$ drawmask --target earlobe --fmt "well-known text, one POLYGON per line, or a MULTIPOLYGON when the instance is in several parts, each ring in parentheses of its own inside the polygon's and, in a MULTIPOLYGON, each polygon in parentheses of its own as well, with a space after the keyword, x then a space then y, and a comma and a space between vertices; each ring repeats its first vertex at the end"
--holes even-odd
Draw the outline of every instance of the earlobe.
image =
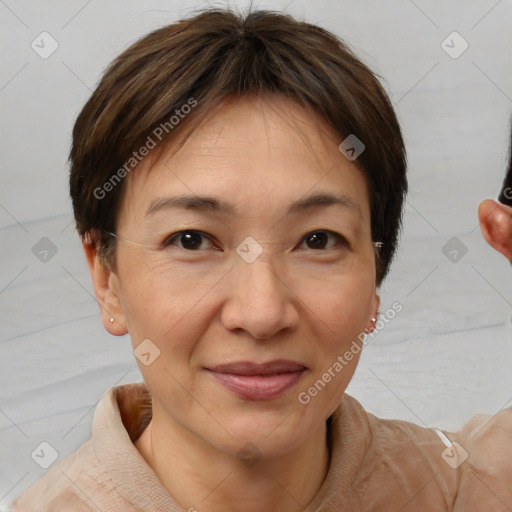
POLYGON ((479 204, 478 213, 481 230, 483 236, 489 245, 504 255, 510 262, 512 259, 512 208, 493 200, 484 200, 479 204))
POLYGON ((380 308, 380 296, 376 293, 374 297, 372 309, 373 317, 378 319, 379 312, 380 308))
POLYGON ((99 261, 99 257, 95 245, 88 240, 84 239, 83 246, 96 295, 104 327, 110 334, 120 336, 127 333, 125 318, 121 304, 117 282, 117 275, 99 261))
POLYGON ((372 332, 375 330, 375 326, 378 319, 379 314, 380 302, 380 297, 376 292, 372 301, 370 316, 365 331, 367 334, 372 332))

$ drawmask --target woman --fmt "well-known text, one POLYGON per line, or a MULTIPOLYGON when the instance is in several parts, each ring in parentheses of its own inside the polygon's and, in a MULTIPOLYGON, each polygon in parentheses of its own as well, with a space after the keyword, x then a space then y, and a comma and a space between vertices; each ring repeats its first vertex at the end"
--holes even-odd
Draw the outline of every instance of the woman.
POLYGON ((259 11, 241 17, 225 10, 209 10, 147 35, 115 60, 77 119, 73 133, 70 186, 78 232, 82 238, 104 325, 113 336, 129 333, 144 383, 115 387, 105 394, 95 412, 91 439, 32 486, 13 504, 16 511, 71 511, 271 511, 412 510, 433 511, 508 510, 512 505, 510 490, 512 411, 472 419, 458 434, 426 429, 403 421, 379 420, 344 392, 355 371, 365 336, 375 328, 379 306, 378 288, 387 273, 396 248, 407 184, 405 151, 399 125, 388 98, 375 76, 332 33, 281 14, 259 11))

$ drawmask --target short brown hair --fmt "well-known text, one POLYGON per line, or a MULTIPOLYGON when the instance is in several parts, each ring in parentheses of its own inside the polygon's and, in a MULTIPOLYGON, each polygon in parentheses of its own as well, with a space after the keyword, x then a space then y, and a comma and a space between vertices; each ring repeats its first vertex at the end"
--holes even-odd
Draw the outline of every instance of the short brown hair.
MULTIPOLYGON (((241 14, 228 9, 210 8, 148 34, 128 48, 111 63, 93 94, 79 114, 73 130, 73 141, 70 156, 70 189, 77 229, 82 238, 88 236, 97 246, 102 261, 115 265, 114 239, 99 230, 115 232, 123 183, 111 182, 117 169, 119 179, 126 174, 126 164, 159 126, 169 122, 174 113, 193 98, 199 107, 178 126, 191 125, 190 132, 199 124, 201 118, 227 97, 246 94, 279 94, 317 112, 340 136, 340 142, 353 133, 366 147, 354 163, 365 173, 370 192, 372 239, 383 243, 377 259, 377 281, 379 285, 388 272, 397 245, 402 219, 402 206, 407 191, 406 155, 400 127, 389 98, 373 72, 359 60, 344 42, 323 28, 296 19, 285 13, 261 10, 241 14), (110 180, 109 193, 98 199, 99 191, 110 180)), ((169 130, 162 142, 178 132, 169 130)))

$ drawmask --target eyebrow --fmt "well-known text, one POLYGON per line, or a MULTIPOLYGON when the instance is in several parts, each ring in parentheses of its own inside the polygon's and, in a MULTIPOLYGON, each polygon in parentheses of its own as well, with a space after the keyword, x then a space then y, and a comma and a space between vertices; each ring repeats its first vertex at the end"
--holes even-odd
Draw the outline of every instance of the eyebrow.
MULTIPOLYGON (((227 215, 236 215, 236 208, 231 204, 212 196, 183 195, 154 199, 150 204, 145 214, 147 216, 154 214, 159 211, 169 209, 176 208, 217 213, 227 215)), ((295 201, 289 206, 287 214, 303 212, 308 210, 328 207, 334 205, 338 205, 353 211, 362 217, 362 211, 360 205, 351 197, 343 194, 339 195, 335 195, 323 192, 311 195, 295 201)))

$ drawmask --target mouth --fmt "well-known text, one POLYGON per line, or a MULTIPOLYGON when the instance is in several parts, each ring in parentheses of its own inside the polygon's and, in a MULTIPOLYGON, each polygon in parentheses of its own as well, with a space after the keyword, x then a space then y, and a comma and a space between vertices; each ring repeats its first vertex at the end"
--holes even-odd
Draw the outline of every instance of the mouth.
POLYGON ((242 399, 251 400, 269 400, 277 398, 282 395, 299 381, 306 369, 304 365, 293 361, 280 359, 261 364, 245 361, 219 365, 212 368, 205 368, 218 382, 242 399))

